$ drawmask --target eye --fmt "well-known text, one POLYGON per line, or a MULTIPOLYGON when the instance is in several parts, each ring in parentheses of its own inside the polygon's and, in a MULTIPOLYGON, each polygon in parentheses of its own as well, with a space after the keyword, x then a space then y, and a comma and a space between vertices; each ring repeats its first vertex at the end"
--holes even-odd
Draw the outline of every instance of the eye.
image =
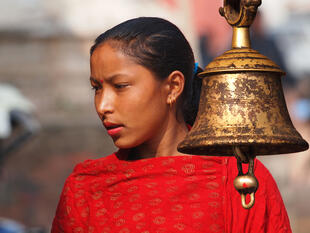
POLYGON ((118 83, 114 84, 114 87, 117 89, 123 89, 129 86, 129 84, 127 83, 118 83))
POLYGON ((91 89, 97 91, 103 86, 101 85, 100 84, 100 83, 92 78, 90 80, 91 89))
POLYGON ((91 89, 95 91, 96 93, 101 87, 97 85, 96 85, 91 85, 91 89))

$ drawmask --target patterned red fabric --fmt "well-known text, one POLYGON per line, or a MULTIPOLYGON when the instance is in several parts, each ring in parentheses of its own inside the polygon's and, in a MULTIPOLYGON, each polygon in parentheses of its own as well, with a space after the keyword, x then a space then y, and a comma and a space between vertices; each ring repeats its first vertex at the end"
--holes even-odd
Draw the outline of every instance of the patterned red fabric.
POLYGON ((232 157, 182 156, 161 157, 131 161, 119 160, 116 153, 98 160, 89 160, 76 166, 73 172, 66 181, 60 200, 52 228, 52 233, 66 232, 83 233, 159 233, 163 232, 172 233, 176 232, 199 233, 203 232, 218 233, 291 233, 288 217, 281 197, 275 182, 266 168, 256 159, 255 164, 255 174, 259 182, 259 188, 255 196, 256 202, 253 208, 249 210, 243 209, 240 202, 240 196, 233 186, 233 180, 237 174, 236 158, 232 157))

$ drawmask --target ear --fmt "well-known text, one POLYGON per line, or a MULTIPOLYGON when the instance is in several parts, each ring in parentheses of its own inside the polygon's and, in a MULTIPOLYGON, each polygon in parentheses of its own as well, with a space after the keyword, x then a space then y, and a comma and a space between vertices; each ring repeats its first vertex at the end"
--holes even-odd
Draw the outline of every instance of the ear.
POLYGON ((168 86, 167 104, 171 105, 172 103, 177 102, 177 100, 183 92, 185 83, 185 78, 182 72, 175 70, 177 71, 174 71, 167 77, 166 82, 167 88, 168 86))

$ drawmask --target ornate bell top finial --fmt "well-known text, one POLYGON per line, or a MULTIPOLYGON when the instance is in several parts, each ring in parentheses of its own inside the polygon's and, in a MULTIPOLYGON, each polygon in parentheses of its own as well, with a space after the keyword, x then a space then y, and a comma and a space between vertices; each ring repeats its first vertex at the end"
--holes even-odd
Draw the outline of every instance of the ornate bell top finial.
POLYGON ((283 75, 285 74, 278 65, 268 58, 255 50, 251 49, 250 34, 249 29, 255 18, 258 8, 261 4, 261 0, 224 0, 224 6, 219 9, 220 14, 225 17, 227 21, 233 28, 232 49, 217 57, 205 67, 205 70, 198 75, 203 77, 211 73, 226 72, 254 71, 275 72, 283 75))
POLYGON ((255 18, 258 8, 261 4, 261 0, 224 0, 224 6, 219 9, 220 14, 225 17, 228 23, 233 27, 233 31, 232 48, 250 48, 250 42, 249 27, 253 22, 255 18))
POLYGON ((220 14, 224 17, 225 17, 227 21, 231 26, 242 27, 249 27, 253 22, 257 12, 258 7, 261 5, 261 0, 224 0, 224 6, 219 9, 220 14))

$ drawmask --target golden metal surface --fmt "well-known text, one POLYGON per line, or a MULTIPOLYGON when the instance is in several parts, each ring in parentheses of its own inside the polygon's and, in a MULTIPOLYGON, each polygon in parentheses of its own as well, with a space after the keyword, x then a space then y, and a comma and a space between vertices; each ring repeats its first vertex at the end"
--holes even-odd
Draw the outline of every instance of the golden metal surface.
POLYGON ((233 184, 237 191, 240 193, 241 197, 241 203, 243 207, 243 208, 248 209, 252 207, 254 205, 255 201, 255 193, 258 188, 259 184, 254 174, 254 156, 245 155, 237 145, 235 148, 234 146, 234 154, 237 159, 238 175, 234 180, 233 184), (243 172, 242 163, 249 163, 248 170, 248 171, 245 175, 243 172), (250 195, 250 202, 246 204, 246 195, 250 195))
POLYGON ((274 62, 249 47, 250 45, 248 31, 248 27, 256 15, 255 9, 260 5, 260 1, 254 0, 233 1, 225 0, 222 12, 229 23, 234 26, 232 49, 226 52, 212 61, 199 76, 203 79, 198 115, 192 129, 184 140, 178 145, 178 150, 184 153, 204 155, 216 155, 233 156, 233 146, 239 146, 246 154, 257 155, 267 155, 298 152, 309 149, 309 145, 296 130, 291 122, 284 98, 281 81, 281 76, 285 73, 274 62), (246 28, 235 28, 241 26, 246 28))
POLYGON ((245 27, 233 27, 233 33, 232 44, 232 48, 250 48, 251 44, 250 43, 250 37, 249 28, 245 27))
POLYGON ((261 0, 224 0, 224 6, 219 9, 220 14, 224 17, 225 17, 227 21, 231 26, 244 27, 249 27, 252 23, 255 17, 257 12, 257 8, 261 5, 261 0))
POLYGON ((239 71, 237 72, 230 72, 212 73, 203 79, 203 83, 198 114, 197 118, 191 130, 183 142, 179 145, 178 149, 184 153, 204 155, 222 155, 226 156, 233 155, 233 146, 240 146, 242 150, 253 155, 266 155, 298 152, 308 149, 308 144, 301 137, 294 127, 290 119, 283 94, 280 74, 275 72, 239 71))
POLYGON ((235 187, 241 196, 241 203, 244 208, 249 209, 255 204, 255 193, 258 187, 258 182, 254 175, 253 169, 255 156, 299 152, 309 149, 308 144, 295 129, 289 116, 282 89, 281 76, 285 74, 275 63, 258 52, 250 48, 250 42, 249 27, 254 19, 261 0, 224 0, 224 7, 220 8, 220 13, 233 28, 232 49, 213 60, 199 75, 203 80, 198 114, 195 122, 191 130, 186 137, 178 146, 178 150, 183 153, 201 155, 236 156, 239 173, 234 182, 235 187), (242 171, 242 163, 249 163, 249 171, 244 175, 242 171), (250 195, 250 202, 246 204, 246 195, 250 195))
POLYGON ((241 150, 239 146, 233 146, 233 153, 237 159, 241 161, 243 163, 249 163, 249 159, 247 155, 244 154, 241 150))
POLYGON ((241 203, 243 207, 243 208, 248 209, 252 208, 255 202, 254 194, 255 196, 254 192, 252 193, 250 193, 250 202, 248 203, 246 203, 246 194, 240 194, 241 196, 241 203))
MULTIPOLYGON (((236 177, 236 179, 234 181, 234 185, 237 190, 240 190, 244 188, 245 186, 248 189, 253 188, 255 186, 256 189, 258 185, 257 182, 257 181, 255 178, 254 180, 252 176, 243 175, 245 176, 240 176, 236 177)), ((252 191, 247 192, 250 193, 252 193, 252 191)))
POLYGON ((213 74, 218 73, 229 73, 233 72, 234 73, 250 71, 267 72, 275 72, 281 75, 285 74, 275 63, 265 56, 261 54, 257 51, 249 48, 237 48, 225 52, 225 53, 218 57, 217 57, 205 67, 205 70, 198 75, 202 78, 207 77, 213 74))

